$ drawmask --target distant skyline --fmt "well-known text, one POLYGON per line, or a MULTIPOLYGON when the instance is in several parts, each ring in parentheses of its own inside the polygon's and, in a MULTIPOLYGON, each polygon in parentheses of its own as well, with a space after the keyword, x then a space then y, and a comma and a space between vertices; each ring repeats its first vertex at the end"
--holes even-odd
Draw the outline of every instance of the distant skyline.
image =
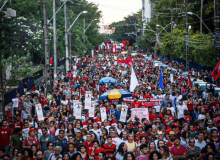
POLYGON ((103 24, 107 25, 113 23, 111 22, 115 22, 123 20, 123 18, 134 13, 138 12, 142 7, 142 1, 140 0, 87 0, 88 2, 92 2, 96 4, 98 4, 99 10, 102 11, 102 17, 100 25, 104 25, 103 24))

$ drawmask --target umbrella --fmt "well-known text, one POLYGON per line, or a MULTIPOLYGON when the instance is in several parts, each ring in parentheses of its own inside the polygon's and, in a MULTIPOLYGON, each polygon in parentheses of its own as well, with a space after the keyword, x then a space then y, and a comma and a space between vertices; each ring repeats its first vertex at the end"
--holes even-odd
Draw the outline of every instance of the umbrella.
POLYGON ((121 54, 127 54, 129 52, 121 52, 121 54))
POLYGON ((100 78, 99 83, 117 83, 117 80, 111 77, 105 77, 101 79, 100 78))
POLYGON ((105 93, 100 96, 100 100, 107 99, 107 98, 112 99, 116 99, 121 98, 130 97, 133 95, 129 92, 124 90, 118 89, 112 89, 114 90, 109 90, 105 92, 105 93))

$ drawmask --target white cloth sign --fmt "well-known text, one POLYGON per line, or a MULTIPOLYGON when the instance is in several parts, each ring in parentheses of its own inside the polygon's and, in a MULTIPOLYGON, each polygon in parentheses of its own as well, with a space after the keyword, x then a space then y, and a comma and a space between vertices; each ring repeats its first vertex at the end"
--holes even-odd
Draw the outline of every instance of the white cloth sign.
POLYGON ((138 117, 140 120, 141 122, 142 118, 147 118, 149 121, 149 115, 148 108, 133 108, 131 109, 132 113, 131 116, 134 117, 138 117))
POLYGON ((85 96, 85 109, 89 109, 89 108, 91 105, 91 100, 92 94, 91 96, 91 91, 86 91, 85 96))
POLYGON ((106 121, 107 117, 106 112, 106 108, 104 107, 102 108, 100 108, 101 115, 101 119, 103 123, 105 119, 106 121))
POLYGON ((139 85, 136 75, 132 66, 131 78, 130 83, 130 92, 133 92, 137 85, 138 86, 139 85))
POLYGON ((82 103, 78 101, 79 102, 73 102, 74 106, 73 104, 73 110, 74 116, 76 116, 76 112, 74 111, 76 110, 78 105, 82 105, 82 103))
POLYGON ((18 107, 18 99, 12 99, 13 103, 13 108, 16 107, 18 107))
POLYGON ((118 121, 122 122, 126 122, 126 118, 128 109, 128 106, 124 105, 123 104, 121 111, 120 120, 118 121))
POLYGON ((170 74, 170 79, 171 83, 175 82, 173 80, 173 74, 170 74))
POLYGON ((95 106, 93 102, 89 108, 89 117, 94 117, 95 111, 95 106))
POLYGON ((41 104, 37 104, 36 106, 35 104, 37 116, 39 121, 43 121, 44 119, 42 108, 41 104))
POLYGON ((78 102, 75 109, 75 116, 76 114, 75 118, 77 119, 81 119, 81 110, 82 106, 81 102, 78 102))

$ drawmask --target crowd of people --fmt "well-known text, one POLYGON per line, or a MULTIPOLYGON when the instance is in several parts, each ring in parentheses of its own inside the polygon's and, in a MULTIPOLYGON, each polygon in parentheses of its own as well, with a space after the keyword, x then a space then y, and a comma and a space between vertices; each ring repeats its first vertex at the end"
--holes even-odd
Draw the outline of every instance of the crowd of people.
MULTIPOLYGON (((133 102, 127 102, 128 109, 126 122, 120 122, 121 106, 118 104, 124 104, 123 98, 99 100, 99 97, 108 90, 115 89, 113 88, 129 91, 131 70, 129 66, 117 63, 116 59, 125 59, 131 55, 126 55, 106 53, 83 57, 79 60, 75 59, 67 74, 60 72, 51 90, 46 91, 44 80, 40 86, 33 86, 31 90, 24 95, 17 94, 15 99, 18 99, 18 107, 9 107, 5 113, 6 117, 2 122, 0 129, 0 159, 7 160, 71 160, 163 160, 213 160, 220 159, 220 117, 219 96, 214 94, 213 79, 210 75, 211 73, 203 70, 199 71, 192 69, 188 73, 195 81, 199 79, 207 82, 211 86, 203 91, 199 85, 190 86, 187 79, 182 76, 184 69, 183 65, 174 61, 169 62, 165 61, 176 70, 171 70, 154 66, 153 60, 146 60, 143 55, 148 53, 141 53, 133 57, 133 67, 137 77, 139 84, 132 93, 133 102), (95 116, 89 117, 88 109, 85 109, 85 91, 91 91, 92 99, 95 103, 95 116), (149 115, 144 118, 132 117, 131 108, 148 108, 149 115), (77 119, 74 115, 74 100, 78 100, 82 102, 81 119, 77 119), (35 105, 41 104, 44 117, 44 121, 39 121, 35 105), (110 83, 100 84, 99 80, 104 77, 111 77, 117 80, 117 83, 110 83), (162 99, 160 106, 160 111, 156 110, 154 104, 150 101, 154 99, 162 99), (103 106, 106 108, 107 118, 102 122, 100 110, 103 106), (163 73, 163 90, 159 89, 159 82, 161 69, 163 73), (146 102, 141 103, 139 99, 146 99, 146 102), (175 78, 171 81, 170 73, 175 78)), ((148 54, 149 57, 163 61, 165 60, 163 56, 158 57, 148 54)))

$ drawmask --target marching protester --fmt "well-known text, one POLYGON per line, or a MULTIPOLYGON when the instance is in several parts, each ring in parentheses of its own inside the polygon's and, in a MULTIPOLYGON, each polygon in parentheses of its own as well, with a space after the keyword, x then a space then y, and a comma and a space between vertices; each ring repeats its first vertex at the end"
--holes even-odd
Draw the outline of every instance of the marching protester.
POLYGON ((30 92, 23 95, 17 94, 13 101, 13 105, 17 103, 18 107, 8 109, 12 117, 3 121, 0 130, 0 158, 5 160, 8 158, 22 160, 26 159, 53 160, 63 159, 68 160, 134 160, 154 160, 213 159, 218 159, 220 156, 220 136, 219 99, 218 95, 213 92, 212 88, 202 88, 197 84, 193 85, 196 79, 204 79, 204 76, 210 77, 211 74, 207 71, 198 71, 184 72, 183 65, 174 61, 167 63, 173 67, 167 68, 158 66, 154 64, 153 59, 144 57, 152 57, 164 60, 164 56, 158 56, 140 51, 140 53, 132 57, 129 52, 125 55, 118 53, 109 53, 89 55, 84 57, 75 59, 67 73, 61 72, 57 75, 57 79, 50 90, 46 90, 44 80, 40 86, 34 85, 30 92), (188 81, 190 81, 194 77, 192 85, 188 85, 188 81))

